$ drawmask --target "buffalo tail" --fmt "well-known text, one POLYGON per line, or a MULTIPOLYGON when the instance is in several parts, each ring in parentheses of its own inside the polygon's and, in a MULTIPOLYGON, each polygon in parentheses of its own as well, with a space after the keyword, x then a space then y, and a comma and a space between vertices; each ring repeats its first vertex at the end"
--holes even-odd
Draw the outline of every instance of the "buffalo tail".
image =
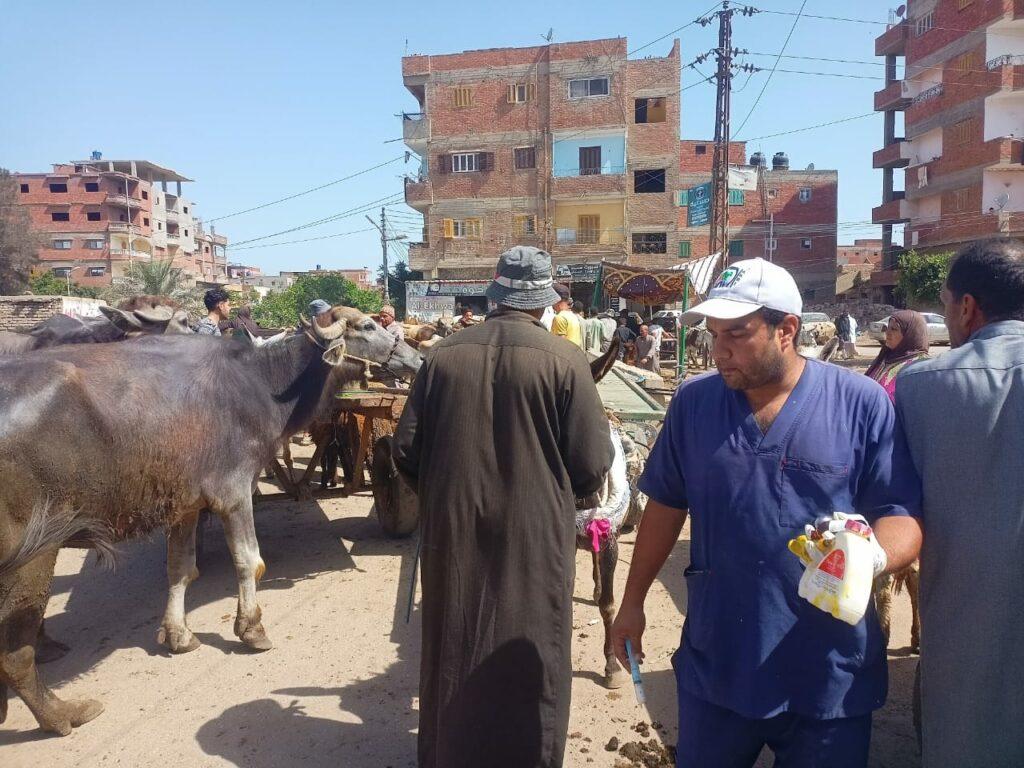
POLYGON ((96 551, 99 563, 106 568, 113 567, 116 557, 112 531, 107 523, 87 516, 80 510, 58 509, 49 500, 35 504, 21 544, 13 554, 0 561, 0 579, 12 573, 46 551, 57 548, 72 541, 78 546, 86 546, 96 551))

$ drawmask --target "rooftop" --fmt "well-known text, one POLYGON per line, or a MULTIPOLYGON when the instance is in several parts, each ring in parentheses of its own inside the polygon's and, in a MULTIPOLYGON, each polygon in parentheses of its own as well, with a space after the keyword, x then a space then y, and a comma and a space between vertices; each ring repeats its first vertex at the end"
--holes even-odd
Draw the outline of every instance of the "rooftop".
POLYGON ((191 182, 193 180, 182 175, 171 169, 163 167, 146 160, 102 160, 79 160, 73 161, 73 165, 89 166, 97 170, 106 170, 128 174, 132 174, 132 165, 135 164, 135 173, 141 178, 153 181, 191 182))

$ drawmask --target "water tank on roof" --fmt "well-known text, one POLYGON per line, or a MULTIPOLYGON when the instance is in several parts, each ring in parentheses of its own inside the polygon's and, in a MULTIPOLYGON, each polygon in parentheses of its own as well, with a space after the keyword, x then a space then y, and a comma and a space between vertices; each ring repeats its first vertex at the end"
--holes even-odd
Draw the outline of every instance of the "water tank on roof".
POLYGON ((98 161, 102 159, 102 153, 97 150, 93 150, 91 154, 91 160, 98 161))
POLYGON ((754 167, 758 167, 763 168, 766 164, 766 160, 764 154, 759 151, 750 156, 749 164, 754 167))
POLYGON ((783 152, 778 152, 774 154, 772 161, 772 170, 789 170, 789 157, 783 152))

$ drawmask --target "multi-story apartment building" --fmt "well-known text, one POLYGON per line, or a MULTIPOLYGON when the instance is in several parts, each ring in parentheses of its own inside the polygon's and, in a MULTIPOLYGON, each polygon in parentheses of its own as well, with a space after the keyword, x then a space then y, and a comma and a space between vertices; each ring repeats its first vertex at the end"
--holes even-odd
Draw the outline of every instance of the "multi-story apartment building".
POLYGON ((842 266, 850 265, 857 266, 872 265, 877 267, 881 265, 883 249, 883 240, 874 238, 862 239, 857 238, 852 244, 841 244, 837 246, 837 265, 842 266))
POLYGON ((873 221, 883 226, 883 269, 871 277, 891 284, 900 247, 893 243, 893 225, 905 224, 903 248, 930 251, 952 250, 969 241, 999 234, 1021 234, 1024 229, 1024 34, 1024 0, 909 0, 905 18, 891 25, 875 40, 875 54, 885 57, 886 86, 874 94, 874 107, 884 115, 883 147, 874 153, 873 166, 883 170, 882 204, 873 210, 873 221), (904 169, 903 190, 894 177, 897 169, 904 169), (897 75, 898 59, 904 59, 904 76, 897 75))
MULTIPOLYGON (((760 257, 774 261, 791 271, 806 299, 820 300, 834 293, 836 273, 838 197, 838 172, 834 170, 790 170, 787 156, 780 151, 772 158, 770 168, 760 152, 750 156, 750 165, 757 169, 757 190, 730 189, 729 198, 729 260, 760 257)), ((710 141, 682 140, 680 155, 680 191, 677 196, 680 258, 702 255, 709 253, 709 227, 705 225, 690 227, 689 190, 711 181, 714 144, 710 141)), ((746 157, 746 142, 731 142, 730 147, 730 164, 742 166, 746 157)))
POLYGON ((562 268, 607 260, 654 267, 678 263, 679 249, 675 193, 679 188, 680 61, 678 39, 667 56, 629 60, 625 38, 481 50, 445 55, 415 55, 402 58, 403 83, 419 103, 419 112, 402 115, 405 142, 421 161, 419 173, 405 182, 405 202, 424 216, 424 242, 409 244, 409 266, 431 279, 473 280, 492 277, 498 255, 512 245, 523 244, 546 248, 562 268))
POLYGON ((174 171, 147 161, 108 161, 95 152, 91 160, 54 165, 51 173, 14 173, 20 189, 19 202, 28 209, 33 229, 43 235, 39 257, 43 267, 87 285, 105 285, 123 275, 127 264, 133 260, 170 259, 197 279, 212 281, 226 280, 225 237, 202 231, 192 212, 193 204, 181 195, 181 184, 190 180, 174 171))

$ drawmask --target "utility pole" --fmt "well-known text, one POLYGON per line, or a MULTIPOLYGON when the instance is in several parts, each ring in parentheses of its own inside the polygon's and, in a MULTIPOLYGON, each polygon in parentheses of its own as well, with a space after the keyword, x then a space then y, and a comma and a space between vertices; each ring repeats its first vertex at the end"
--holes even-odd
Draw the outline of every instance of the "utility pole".
POLYGON ((368 216, 364 217, 380 232, 382 252, 383 276, 383 300, 385 304, 390 302, 388 279, 389 279, 388 252, 388 243, 391 241, 404 240, 408 237, 405 235, 398 235, 388 238, 387 231, 386 211, 382 205, 380 213, 380 222, 379 224, 368 216))
MULTIPOLYGON (((738 10, 742 15, 750 16, 759 11, 749 6, 731 8, 729 0, 723 0, 721 9, 697 21, 703 26, 709 25, 717 18, 719 25, 718 47, 696 59, 698 64, 713 54, 717 62, 717 72, 715 76, 717 85, 712 184, 709 248, 710 253, 720 252, 723 266, 728 264, 729 231, 728 227, 729 215, 730 113, 730 102, 734 56, 748 52, 732 48, 732 17, 738 10)), ((758 70, 752 65, 744 64, 738 68, 751 72, 758 70)))

